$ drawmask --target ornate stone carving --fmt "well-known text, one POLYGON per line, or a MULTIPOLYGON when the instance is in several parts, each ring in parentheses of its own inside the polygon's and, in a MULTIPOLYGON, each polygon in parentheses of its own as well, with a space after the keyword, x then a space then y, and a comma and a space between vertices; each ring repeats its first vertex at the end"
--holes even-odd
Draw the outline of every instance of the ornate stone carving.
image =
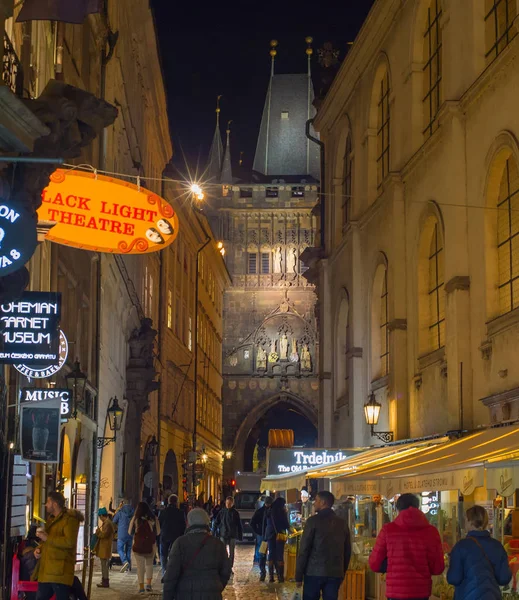
POLYGON ((479 349, 480 349, 481 355, 483 360, 490 360, 490 359, 492 355, 492 340, 485 340, 481 345, 479 349))
POLYGON ((311 355, 307 344, 305 343, 302 348, 301 353, 301 369, 304 371, 310 371, 312 370, 312 366, 311 355))
POLYGON ((267 366, 267 354, 263 347, 260 344, 257 351, 256 366, 257 370, 266 370, 267 366))

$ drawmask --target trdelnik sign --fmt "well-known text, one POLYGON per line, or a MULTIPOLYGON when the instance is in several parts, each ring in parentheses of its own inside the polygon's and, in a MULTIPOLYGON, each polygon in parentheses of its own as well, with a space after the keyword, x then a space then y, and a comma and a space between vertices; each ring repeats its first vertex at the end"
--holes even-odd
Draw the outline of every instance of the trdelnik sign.
POLYGON ((267 474, 272 475, 294 473, 305 471, 311 468, 332 464, 345 459, 354 454, 356 451, 349 450, 306 448, 292 448, 288 449, 272 448, 268 450, 267 463, 267 474))

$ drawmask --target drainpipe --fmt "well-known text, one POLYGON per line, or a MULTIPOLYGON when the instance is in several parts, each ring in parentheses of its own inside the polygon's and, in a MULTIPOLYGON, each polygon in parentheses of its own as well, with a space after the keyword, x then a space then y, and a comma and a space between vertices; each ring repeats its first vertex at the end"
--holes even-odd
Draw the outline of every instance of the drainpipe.
POLYGON ((306 121, 306 137, 310 140, 319 145, 320 151, 320 218, 321 226, 320 239, 322 252, 325 253, 325 144, 310 133, 310 126, 313 125, 314 120, 313 118, 306 121))

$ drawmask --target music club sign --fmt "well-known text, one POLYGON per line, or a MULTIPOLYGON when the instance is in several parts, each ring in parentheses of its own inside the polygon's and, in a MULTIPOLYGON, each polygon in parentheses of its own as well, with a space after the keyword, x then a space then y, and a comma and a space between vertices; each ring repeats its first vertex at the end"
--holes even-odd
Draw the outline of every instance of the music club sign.
POLYGON ((26 405, 31 402, 35 403, 53 401, 55 406, 59 403, 61 420, 67 420, 71 415, 71 406, 72 400, 71 395, 71 391, 65 388, 22 388, 21 391, 20 403, 26 405))
POLYGON ((49 184, 42 194, 42 203, 38 211, 38 221, 53 224, 46 236, 48 240, 77 248, 101 252, 123 254, 139 254, 160 251, 172 243, 178 234, 179 223, 176 213, 167 201, 147 189, 129 182, 88 172, 58 169, 51 175, 49 184))
POLYGON ((0 363, 15 364, 22 363, 29 367, 41 367, 47 365, 58 365, 60 358, 60 336, 59 325, 61 314, 61 294, 57 292, 25 292, 19 300, 0 305, 0 363))

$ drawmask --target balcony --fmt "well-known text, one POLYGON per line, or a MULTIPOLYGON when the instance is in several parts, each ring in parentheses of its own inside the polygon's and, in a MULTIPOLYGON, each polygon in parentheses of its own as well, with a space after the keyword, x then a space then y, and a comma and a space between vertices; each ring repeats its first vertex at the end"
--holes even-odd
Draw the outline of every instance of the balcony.
POLYGON ((21 64, 10 40, 6 33, 4 31, 3 42, 2 75, 2 80, 3 84, 10 88, 12 92, 19 97, 23 97, 23 73, 21 64))

